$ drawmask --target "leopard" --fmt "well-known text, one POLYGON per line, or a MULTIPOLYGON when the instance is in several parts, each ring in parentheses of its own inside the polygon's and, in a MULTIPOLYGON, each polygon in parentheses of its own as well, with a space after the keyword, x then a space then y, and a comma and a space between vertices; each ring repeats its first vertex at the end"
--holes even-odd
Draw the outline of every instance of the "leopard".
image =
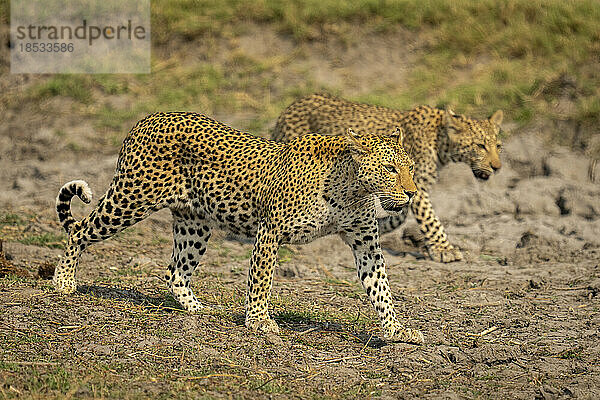
MULTIPOLYGON (((477 179, 485 181, 502 166, 500 155, 502 144, 499 138, 503 114, 502 110, 495 111, 489 118, 477 119, 455 114, 450 108, 443 109, 420 105, 406 112, 382 106, 354 102, 325 93, 315 93, 295 101, 281 113, 271 134, 273 141, 288 142, 310 132, 340 136, 348 127, 360 132, 367 131, 378 134, 384 134, 394 127, 401 127, 405 133, 404 148, 415 163, 415 181, 418 191, 409 208, 416 219, 424 238, 426 255, 434 261, 446 263, 463 260, 464 256, 460 249, 449 241, 446 231, 435 212, 430 197, 431 186, 437 181, 440 169, 451 162, 463 163, 468 165, 477 179)), ((389 216, 379 219, 380 234, 391 232, 404 223, 408 213, 397 216, 389 216)))
POLYGON ((189 312, 198 312, 209 307, 198 300, 191 287, 192 277, 204 254, 213 229, 219 229, 237 236, 254 239, 247 279, 245 305, 245 326, 252 331, 266 335, 279 334, 279 327, 268 311, 279 246, 286 244, 304 244, 323 236, 337 234, 353 252, 358 279, 379 318, 384 339, 419 344, 425 340, 421 332, 400 322, 395 312, 378 233, 377 214, 398 215, 404 213, 417 191, 414 181, 414 164, 402 146, 402 131, 395 131, 386 136, 349 131, 342 136, 306 135, 284 144, 234 129, 203 114, 187 112, 154 113, 139 121, 126 136, 118 157, 115 174, 107 190, 93 210, 79 221, 71 213, 71 202, 76 195, 86 204, 92 201, 92 191, 84 180, 69 181, 59 191, 56 201, 58 219, 69 236, 64 254, 58 262, 53 279, 54 286, 60 293, 69 294, 77 290, 75 276, 81 254, 89 245, 106 239, 161 209, 169 208, 173 218, 173 249, 170 262, 164 279, 172 296, 189 312))

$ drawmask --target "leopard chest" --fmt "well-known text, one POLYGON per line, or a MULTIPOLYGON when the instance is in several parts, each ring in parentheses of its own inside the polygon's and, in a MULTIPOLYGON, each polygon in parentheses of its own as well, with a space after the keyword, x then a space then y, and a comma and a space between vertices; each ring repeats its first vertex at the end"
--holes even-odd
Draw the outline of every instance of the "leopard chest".
POLYGON ((282 238, 284 242, 294 244, 301 244, 310 242, 317 238, 331 234, 336 232, 339 218, 334 209, 321 197, 316 197, 314 203, 309 205, 295 213, 287 213, 283 220, 282 238))

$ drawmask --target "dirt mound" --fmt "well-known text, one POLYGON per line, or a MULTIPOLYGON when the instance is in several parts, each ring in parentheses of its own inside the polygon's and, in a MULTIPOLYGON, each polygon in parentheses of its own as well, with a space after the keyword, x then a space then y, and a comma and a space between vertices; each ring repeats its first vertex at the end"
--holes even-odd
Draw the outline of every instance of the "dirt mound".
POLYGON ((3 250, 3 243, 0 239, 0 277, 4 277, 10 275, 21 277, 29 277, 31 276, 27 270, 27 269, 14 266, 7 258, 7 257, 3 250))

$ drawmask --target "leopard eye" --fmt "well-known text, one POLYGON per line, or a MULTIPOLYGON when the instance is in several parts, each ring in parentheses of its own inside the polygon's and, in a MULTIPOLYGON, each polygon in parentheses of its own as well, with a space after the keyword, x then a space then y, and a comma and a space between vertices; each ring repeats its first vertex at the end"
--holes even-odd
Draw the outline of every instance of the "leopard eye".
POLYGON ((486 148, 485 144, 481 143, 477 143, 477 146, 482 149, 485 150, 486 150, 486 148))
POLYGON ((502 145, 503 144, 499 143, 497 145, 497 151, 500 152, 502 151, 502 145))
POLYGON ((387 164, 383 166, 389 173, 393 174, 397 174, 397 170, 396 169, 393 165, 387 164))
POLYGON ((410 165, 409 167, 409 171, 412 175, 414 172, 414 165, 410 165))

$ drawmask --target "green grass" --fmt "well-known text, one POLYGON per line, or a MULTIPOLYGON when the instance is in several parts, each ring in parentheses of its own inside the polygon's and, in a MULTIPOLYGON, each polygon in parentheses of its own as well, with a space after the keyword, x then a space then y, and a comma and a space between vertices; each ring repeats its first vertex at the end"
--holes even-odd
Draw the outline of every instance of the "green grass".
POLYGON ((40 373, 34 369, 31 369, 27 381, 27 388, 33 393, 56 393, 56 392, 64 394, 68 392, 71 386, 72 379, 69 373, 63 367, 57 367, 48 373, 40 373))
POLYGON ((22 244, 53 248, 64 248, 66 240, 65 236, 61 234, 56 234, 48 232, 36 235, 29 235, 22 238, 18 240, 22 244))
POLYGON ((0 215, 0 227, 5 225, 9 225, 13 226, 22 225, 26 222, 24 220, 20 215, 13 213, 5 213, 0 215))
POLYGON ((278 313, 276 316, 277 321, 292 324, 313 322, 320 321, 323 316, 315 312, 312 312, 308 310, 295 311, 293 310, 288 310, 278 313))
POLYGON ((567 359, 582 360, 583 358, 583 349, 579 346, 559 353, 557 357, 561 359, 567 359))
POLYGON ((92 93, 91 88, 93 84, 93 80, 90 76, 82 75, 56 75, 41 83, 32 87, 29 94, 31 97, 38 98, 43 98, 59 96, 62 97, 67 97, 82 103, 86 104, 90 102, 92 98, 92 93))
POLYGON ((272 299, 273 306, 283 310, 275 314, 274 319, 279 323, 295 324, 321 322, 349 324, 354 329, 363 329, 366 327, 377 325, 375 319, 371 319, 361 314, 357 314, 354 312, 348 313, 344 310, 316 309, 311 305, 296 303, 291 303, 284 299, 272 299))
POLYGON ((292 260, 294 252, 288 247, 287 246, 283 246, 278 249, 278 260, 279 264, 288 262, 292 260))

